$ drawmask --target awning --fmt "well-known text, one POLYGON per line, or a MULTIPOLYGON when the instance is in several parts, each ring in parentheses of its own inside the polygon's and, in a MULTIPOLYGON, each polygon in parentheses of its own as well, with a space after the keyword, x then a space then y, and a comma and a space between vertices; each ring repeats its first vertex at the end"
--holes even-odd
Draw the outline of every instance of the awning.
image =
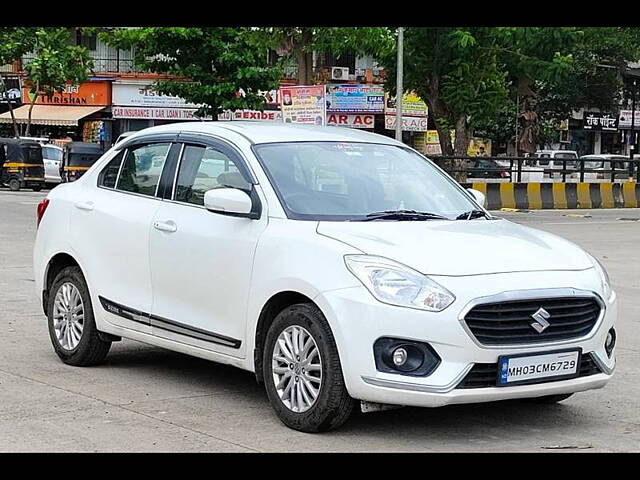
MULTIPOLYGON (((31 120, 31 124, 44 125, 77 126, 79 120, 85 117, 104 109, 104 106, 93 107, 85 106, 69 106, 47 105, 34 105, 32 111, 31 120)), ((27 123, 30 105, 23 105, 13 110, 17 123, 27 123)), ((0 123, 12 123, 11 112, 6 112, 0 115, 0 123)))

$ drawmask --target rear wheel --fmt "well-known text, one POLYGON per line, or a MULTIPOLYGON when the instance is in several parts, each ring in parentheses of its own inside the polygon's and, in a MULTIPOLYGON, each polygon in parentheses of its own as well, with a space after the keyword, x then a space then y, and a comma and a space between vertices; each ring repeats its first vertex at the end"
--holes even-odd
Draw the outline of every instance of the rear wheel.
POLYGON ((275 318, 267 333, 263 355, 263 372, 267 393, 271 404, 282 422, 292 429, 307 432, 318 432, 331 430, 340 426, 350 417, 355 401, 347 394, 337 349, 332 333, 322 313, 314 304, 297 304, 286 308, 275 318))
POLYGON ((15 178, 12 178, 8 183, 9 187, 11 191, 19 191, 21 187, 21 183, 19 179, 15 178))
POLYGON ((64 268, 55 278, 50 291, 47 308, 49 333, 55 352, 64 363, 76 366, 86 366, 98 364, 104 360, 111 346, 111 342, 101 339, 96 327, 89 293, 85 280, 79 267, 74 266, 64 268))

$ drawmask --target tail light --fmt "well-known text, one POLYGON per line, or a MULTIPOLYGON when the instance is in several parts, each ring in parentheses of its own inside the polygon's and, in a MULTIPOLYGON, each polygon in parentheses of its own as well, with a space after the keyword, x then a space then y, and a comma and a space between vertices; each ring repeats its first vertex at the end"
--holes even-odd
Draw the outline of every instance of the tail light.
POLYGON ((50 202, 49 198, 45 198, 38 204, 37 209, 37 225, 38 227, 40 223, 48 206, 50 202))

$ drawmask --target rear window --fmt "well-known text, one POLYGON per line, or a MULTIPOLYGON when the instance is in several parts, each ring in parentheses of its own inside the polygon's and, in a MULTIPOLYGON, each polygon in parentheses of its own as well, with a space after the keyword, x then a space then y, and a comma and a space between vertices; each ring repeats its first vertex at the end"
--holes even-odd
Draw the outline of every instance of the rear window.
POLYGON ((62 160, 62 150, 57 149, 52 147, 48 147, 44 146, 46 147, 42 147, 43 155, 43 157, 49 160, 59 161, 62 160))

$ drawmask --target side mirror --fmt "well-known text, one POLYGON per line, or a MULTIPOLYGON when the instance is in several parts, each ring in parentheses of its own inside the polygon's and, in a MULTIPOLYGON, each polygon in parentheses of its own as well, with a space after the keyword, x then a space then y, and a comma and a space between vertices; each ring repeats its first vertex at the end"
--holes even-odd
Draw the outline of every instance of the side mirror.
POLYGON ((217 213, 228 215, 253 218, 252 211, 252 207, 253 203, 249 195, 244 191, 234 188, 216 188, 205 192, 204 199, 204 205, 207 210, 217 213))
POLYGON ((481 206, 485 206, 486 199, 485 195, 481 192, 477 190, 469 188, 467 190, 481 206))

